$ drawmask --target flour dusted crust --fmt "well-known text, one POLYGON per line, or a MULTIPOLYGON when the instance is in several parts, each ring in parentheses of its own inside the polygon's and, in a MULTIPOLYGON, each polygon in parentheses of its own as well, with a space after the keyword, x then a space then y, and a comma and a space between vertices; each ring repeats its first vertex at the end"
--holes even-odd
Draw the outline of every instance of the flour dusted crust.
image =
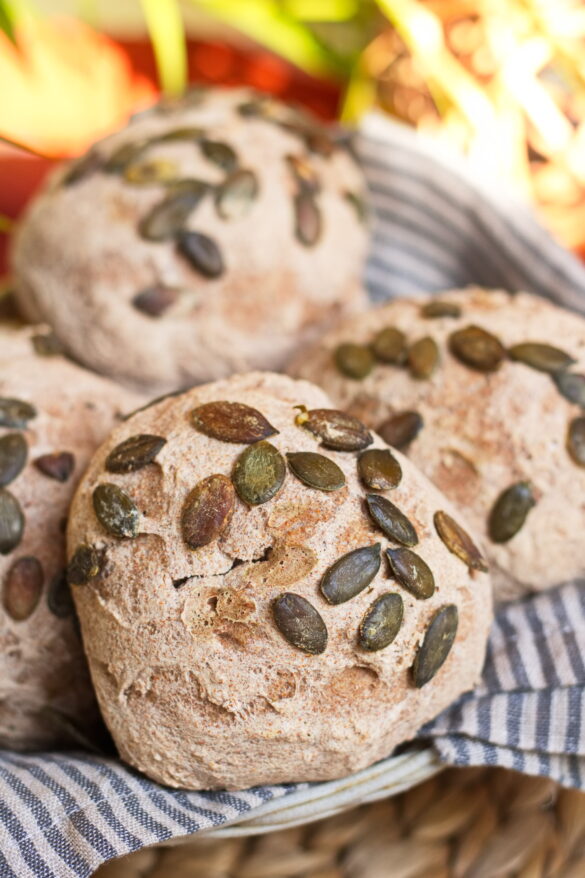
MULTIPOLYGON (((410 519, 420 538, 415 550, 433 570, 438 590, 428 600, 418 600, 392 578, 385 557, 370 587, 344 604, 328 605, 318 587, 325 570, 349 550, 381 542, 382 550, 394 546, 373 523, 365 511, 365 490, 357 475, 357 453, 325 449, 311 432, 294 422, 300 409, 331 408, 329 398, 312 384, 269 373, 251 373, 203 386, 152 406, 117 428, 96 454, 75 496, 68 531, 69 559, 84 545, 101 557, 101 573, 82 584, 72 586, 92 676, 101 710, 123 759, 161 783, 184 788, 238 788, 283 781, 322 780, 341 776, 384 757, 479 679, 491 617, 491 588, 488 574, 469 570, 438 538, 432 517, 439 508, 462 520, 436 488, 398 453, 404 476, 397 488, 384 492, 410 519), (307 487, 288 468, 280 491, 264 504, 250 508, 237 497, 231 519, 219 538, 200 548, 188 548, 181 527, 182 510, 194 487, 213 474, 229 481, 245 445, 208 437, 193 426, 192 411, 203 404, 217 401, 239 402, 258 410, 278 432, 266 440, 282 452, 320 452, 341 467, 347 483, 339 490, 328 492, 307 487), (293 646, 276 626, 270 607, 282 592, 291 592, 311 602, 328 627, 326 651, 313 656, 293 646), (459 626, 453 648, 435 677, 420 690, 413 685, 411 666, 429 623, 441 607, 452 604, 458 608, 459 626), (368 607, 384 592, 399 592, 404 600, 404 619, 396 639, 384 649, 370 653, 358 646, 358 627, 368 607), (92 499, 98 486, 110 483, 129 496, 139 514, 137 537, 112 537, 97 520, 92 499), (108 457, 121 442, 142 434, 167 439, 153 461, 135 472, 117 473, 106 470, 108 457)), ((386 447, 376 436, 370 448, 386 447)))
POLYGON ((98 713, 78 632, 72 603, 65 585, 65 521, 73 491, 92 453, 121 414, 139 405, 137 396, 77 367, 60 356, 36 354, 34 345, 45 351, 52 341, 45 328, 16 329, 3 326, 0 330, 0 418, 5 412, 5 398, 18 400, 32 406, 37 413, 19 427, 0 426, 0 441, 15 433, 26 440, 27 461, 20 473, 0 490, 3 498, 7 492, 18 501, 25 522, 21 539, 11 550, 0 556, 0 746, 18 750, 77 745, 92 737, 98 713), (13 618, 15 605, 19 616, 34 604, 34 594, 15 604, 15 595, 9 588, 11 570, 28 558, 28 571, 41 572, 39 601, 27 618, 13 618), (38 468, 39 457, 65 452, 73 455, 73 461, 60 459, 60 481, 46 473, 52 462, 45 463, 45 473, 38 468))
MULTIPOLYGON (((30 208, 14 239, 12 259, 19 304, 28 319, 48 321, 71 356, 94 370, 155 394, 255 368, 279 369, 301 345, 313 339, 338 317, 352 313, 366 302, 359 282, 368 236, 358 213, 365 183, 348 150, 339 144, 326 156, 330 141, 320 126, 305 138, 303 125, 317 126, 281 103, 264 101, 249 90, 212 89, 173 104, 162 104, 132 120, 126 128, 95 145, 90 154, 88 172, 74 182, 66 182, 79 165, 60 168, 30 208), (184 221, 184 228, 207 236, 218 245, 226 268, 220 277, 206 277, 179 252, 175 238, 158 242, 142 238, 138 225, 171 190, 165 182, 139 184, 126 181, 123 167, 109 173, 101 166, 123 146, 152 139, 152 144, 134 160, 134 167, 150 162, 171 163, 177 178, 210 183, 209 191, 184 221), (237 167, 254 173, 259 191, 246 214, 229 220, 220 216, 216 206, 217 188, 231 173, 204 156, 200 138, 153 140, 195 127, 202 129, 206 138, 234 149, 237 167), (295 233, 295 197, 304 187, 320 216, 321 231, 314 245, 302 244, 295 233), (163 285, 163 294, 154 294, 153 308, 169 306, 157 317, 140 310, 133 302, 138 293, 163 285), (306 185, 296 179, 287 157, 301 159, 310 169, 306 185), (257 102, 257 115, 242 115, 238 108, 257 102)), ((304 216, 309 236, 315 231, 311 216, 304 216)), ((230 163, 220 150, 218 160, 230 163)))
POLYGON ((481 538, 488 557, 497 599, 505 600, 543 589, 585 574, 585 554, 582 535, 585 522, 585 470, 572 461, 566 449, 568 423, 583 412, 561 395, 550 376, 523 363, 506 359, 497 371, 483 374, 458 361, 448 350, 449 335, 473 323, 495 335, 507 347, 525 342, 543 342, 560 348, 576 361, 567 371, 582 374, 585 366, 585 323, 582 318, 533 295, 473 289, 440 293, 437 300, 459 304, 462 314, 457 318, 427 319, 420 312, 427 299, 392 302, 340 326, 292 366, 291 373, 319 382, 334 400, 377 430, 392 413, 413 409, 422 415, 424 426, 405 453, 460 509, 481 538), (414 380, 406 369, 378 363, 363 381, 344 378, 334 363, 333 350, 344 342, 369 343, 375 333, 388 325, 401 329, 410 343, 429 334, 439 346, 440 361, 430 380, 414 380), (524 525, 510 541, 496 545, 488 536, 488 517, 499 495, 510 485, 525 481, 531 483, 536 504, 529 512, 524 525))

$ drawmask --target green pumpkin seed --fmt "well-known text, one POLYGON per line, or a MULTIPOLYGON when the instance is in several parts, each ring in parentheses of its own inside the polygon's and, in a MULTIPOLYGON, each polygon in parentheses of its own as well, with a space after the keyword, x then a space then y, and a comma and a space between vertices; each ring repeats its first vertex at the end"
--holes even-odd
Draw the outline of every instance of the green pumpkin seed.
POLYGON ((400 584, 418 599, 425 600, 431 597, 435 591, 435 583, 432 571, 423 559, 408 548, 399 548, 397 549, 387 549, 386 552, 392 573, 400 584))
POLYGON ((373 602, 361 621, 358 630, 358 644, 362 649, 372 652, 383 649, 392 643, 396 637, 402 624, 404 607, 402 597, 396 593, 384 593, 373 602))
POLYGON ((376 576, 380 568, 381 562, 380 552, 381 544, 377 543, 370 546, 362 547, 345 554, 329 567, 322 578, 320 587, 323 595, 330 604, 336 605, 341 604, 353 598, 366 588, 376 576))
POLYGON ((570 455, 573 460, 577 465, 585 467, 585 417, 579 417, 572 420, 569 426, 567 438, 567 448, 570 455))
POLYGON ((103 164, 103 169, 106 173, 119 174, 123 173, 126 167, 137 160, 154 141, 148 139, 124 144, 117 148, 103 164))
POLYGON ((157 203, 139 223, 139 234, 148 241, 159 242, 173 239, 181 232, 190 216, 206 194, 209 188, 208 184, 195 180, 179 182, 163 200, 157 203))
POLYGON ((236 220, 245 216, 250 210, 258 196, 259 188, 257 176, 250 170, 241 169, 233 173, 217 188, 215 202, 217 211, 220 217, 225 220, 236 220))
POLYGON ((167 440, 159 436, 147 434, 140 434, 130 437, 119 444, 108 454, 105 463, 105 470, 114 473, 129 473, 140 469, 154 461, 167 440))
POLYGON ((372 353, 367 346, 350 343, 343 343, 336 348, 334 352, 334 360, 338 370, 345 376, 357 380, 363 380, 371 372, 374 365, 374 358, 372 353))
POLYGON ((9 554, 12 550, 18 546, 22 539, 25 523, 24 515, 17 499, 6 489, 0 487, 0 554, 5 555, 9 554))
POLYGON ((59 482, 63 483, 67 482, 73 472, 75 464, 75 459, 73 454, 69 452, 56 452, 43 455, 34 460, 34 465, 42 474, 59 482))
POLYGON ((308 247, 314 246, 319 240, 321 233, 321 213, 315 200, 311 194, 305 191, 301 191, 294 198, 295 224, 295 233, 297 238, 302 245, 308 247))
POLYGON ((358 460, 358 472, 362 481, 367 488, 381 491, 397 487, 402 478, 402 470, 399 462, 388 449, 370 449, 360 454, 358 460))
POLYGON ((28 451, 27 443, 24 437, 21 433, 11 433, 0 438, 0 487, 5 486, 12 482, 20 473, 24 467, 26 462, 28 451))
POLYGON ((417 411, 404 411, 391 416, 379 426, 378 432, 386 443, 398 449, 404 449, 417 437, 424 424, 422 416, 417 411))
POLYGON ((520 362, 536 370, 552 374, 563 371, 576 362, 572 357, 563 351, 546 343, 526 342, 512 346, 508 350, 508 354, 512 360, 520 362))
POLYGON ((185 500, 181 516, 181 524, 183 539, 189 548, 194 549, 207 545, 217 539, 223 532, 231 519, 235 503, 235 490, 231 482, 226 476, 219 474, 214 474, 202 480, 194 487, 185 500))
POLYGON ((434 524, 438 535, 448 550, 456 556, 471 569, 488 573, 488 565, 469 535, 450 515, 442 511, 437 511, 434 516, 434 524))
POLYGON ((205 134, 204 128, 196 127, 182 127, 180 128, 172 129, 163 134, 159 135, 155 138, 155 143, 165 143, 185 141, 189 141, 198 142, 205 134))
POLYGON ((347 191, 342 194, 344 198, 354 211, 359 223, 361 224, 365 224, 368 218, 368 210, 365 199, 356 193, 349 191, 347 191))
POLYGON ((222 253, 215 241, 206 235, 196 232, 180 231, 177 236, 177 249, 202 276, 209 278, 216 278, 222 275, 225 269, 222 253))
POLYGON ((238 158, 233 148, 226 143, 207 139, 202 139, 200 142, 201 151, 206 158, 223 170, 229 172, 233 171, 236 167, 238 163, 238 158))
POLYGON ((494 335, 475 325, 470 325, 451 334, 449 341, 449 348, 452 354, 460 361, 471 368, 481 372, 490 372, 498 370, 506 355, 506 351, 502 344, 494 335))
POLYGON ((522 527, 531 509, 535 506, 536 502, 531 485, 527 482, 521 481, 510 486, 499 495, 490 513, 488 525, 489 536, 494 543, 506 543, 515 536, 522 527))
POLYGON ((73 185, 85 179, 103 168, 103 160, 97 152, 89 151, 87 154, 76 160, 69 163, 66 171, 61 180, 62 186, 68 186, 73 185))
POLYGON ((30 617, 38 604, 42 591, 44 580, 44 574, 42 566, 38 559, 33 556, 25 556, 15 561, 8 570, 4 583, 3 592, 3 606, 8 615, 15 621, 24 621, 30 617))
POLYGON ((441 318, 445 317, 452 318, 459 318, 462 314, 462 309, 458 304, 442 300, 434 299, 420 307, 421 316, 430 319, 441 318))
POLYGON ((46 333, 39 333, 31 337, 31 340, 35 353, 40 356, 55 356, 64 354, 64 348, 54 334, 55 333, 50 332, 46 333))
POLYGON ((179 168, 175 163, 162 159, 153 159, 148 161, 138 162, 131 163, 125 167, 123 174, 124 180, 129 183, 137 185, 145 185, 167 183, 177 179, 179 174, 179 168))
POLYGON ((191 412, 192 421, 196 429, 209 437, 223 441, 236 443, 251 444, 279 433, 258 410, 244 404, 226 401, 214 401, 199 406, 191 412))
POLYGON ((291 169, 296 182, 300 189, 310 194, 316 194, 321 190, 319 177, 315 169, 304 157, 300 157, 293 155, 287 155, 286 159, 291 169))
POLYGON ((55 575, 49 584, 47 592, 47 604, 51 612, 58 618, 66 618, 75 614, 74 605, 66 575, 66 571, 61 571, 55 575))
POLYGON ((563 372, 559 372, 551 376, 557 388, 563 397, 570 402, 579 406, 585 410, 585 375, 577 373, 563 372))
POLYGON ((321 616, 311 603, 299 595, 289 592, 285 592, 272 601, 272 612, 275 623, 280 632, 290 644, 303 651, 314 655, 323 653, 327 645, 328 635, 325 623, 321 616))
POLYGON ((373 442, 371 435, 361 421, 349 414, 335 409, 315 409, 308 411, 304 409, 295 419, 296 423, 308 430, 320 439, 324 447, 344 451, 357 451, 365 448, 373 442))
POLYGON ((105 556, 103 551, 99 551, 95 546, 85 544, 78 546, 69 562, 67 569, 67 580, 70 585, 81 586, 100 575, 105 565, 105 556))
POLYGON ((407 354, 407 346, 405 334, 400 330, 394 327, 386 327, 376 334, 371 344, 371 349, 375 357, 381 362, 396 365, 400 365, 405 362, 407 354))
POLYGON ((287 453, 286 457, 292 472, 298 479, 308 486, 315 489, 328 492, 339 490, 345 485, 345 477, 343 472, 333 460, 315 452, 299 452, 295 453, 287 453))
POLYGON ((390 501, 385 497, 375 494, 366 494, 366 501, 367 507, 371 518, 389 539, 409 547, 418 544, 418 537, 414 527, 407 517, 390 501))
POLYGON ((239 497, 250 506, 254 506, 262 504, 273 498, 279 491, 284 481, 286 473, 286 465, 284 459, 278 450, 273 445, 266 441, 261 441, 251 445, 243 451, 236 462, 232 479, 234 486, 239 497))
POLYGON ((407 359, 411 376, 416 379, 421 380, 425 380, 430 378, 436 369, 439 359, 439 351, 436 342, 430 337, 424 337, 411 345, 408 351, 407 359))
POLYGON ((445 662, 450 652, 456 636, 458 625, 458 611, 455 605, 451 604, 443 607, 435 614, 425 634, 423 642, 417 652, 412 669, 413 682, 417 688, 421 688, 433 678, 445 662))
POLYGON ((162 316, 169 308, 175 304, 178 299, 178 290, 161 284, 158 284, 142 290, 133 297, 132 304, 136 309, 147 316, 156 318, 162 316))
POLYGON ((121 538, 133 538, 138 535, 139 513, 136 506, 129 496, 116 485, 112 483, 102 483, 95 488, 93 494, 93 505, 96 516, 101 525, 108 533, 121 538))
POLYGON ((14 429, 25 429, 29 421, 37 416, 37 410, 30 404, 22 400, 11 398, 0 398, 0 427, 4 427, 14 429))

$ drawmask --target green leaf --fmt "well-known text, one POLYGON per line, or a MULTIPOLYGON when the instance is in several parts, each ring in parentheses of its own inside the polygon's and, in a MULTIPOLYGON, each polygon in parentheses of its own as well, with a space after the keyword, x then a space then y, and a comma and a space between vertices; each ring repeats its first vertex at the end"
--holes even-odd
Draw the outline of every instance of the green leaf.
POLYGON ((173 96, 183 92, 187 83, 187 63, 186 42, 183 22, 178 0, 141 0, 143 11, 155 54, 161 87, 165 94, 173 96))
POLYGON ((15 24, 15 15, 13 7, 9 0, 0 0, 0 31, 4 33, 13 44, 13 45, 17 46, 14 24, 15 24))

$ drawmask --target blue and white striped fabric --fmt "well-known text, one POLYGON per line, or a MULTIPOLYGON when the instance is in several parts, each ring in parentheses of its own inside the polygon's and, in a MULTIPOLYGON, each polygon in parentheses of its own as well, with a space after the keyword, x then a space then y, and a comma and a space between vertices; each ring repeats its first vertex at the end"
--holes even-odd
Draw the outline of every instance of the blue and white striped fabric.
MULTIPOLYGON (((387 794, 435 770, 438 760, 456 765, 500 765, 551 777, 566 785, 585 789, 585 584, 569 583, 554 591, 502 607, 493 628, 482 685, 419 732, 425 748, 390 759, 346 781, 320 785, 290 784, 233 793, 184 793, 161 787, 115 761, 79 753, 23 755, 0 751, 0 878, 87 878, 102 862, 145 846, 244 821, 269 812, 282 814, 287 801, 294 803, 297 820, 317 819, 334 809, 387 794)), ((513 289, 525 288, 585 313, 585 269, 550 238, 527 209, 483 181, 477 171, 439 153, 439 147, 380 117, 370 117, 365 123, 358 148, 369 180, 374 211, 373 247, 366 278, 374 301, 473 283, 513 289)))

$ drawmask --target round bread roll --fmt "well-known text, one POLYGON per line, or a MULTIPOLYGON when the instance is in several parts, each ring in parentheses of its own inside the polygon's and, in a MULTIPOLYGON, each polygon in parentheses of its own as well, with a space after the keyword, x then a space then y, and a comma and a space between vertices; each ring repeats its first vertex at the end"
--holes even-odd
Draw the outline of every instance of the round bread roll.
POLYGON ((341 776, 385 756, 480 678, 491 615, 491 587, 482 556, 446 499, 400 454, 394 455, 357 421, 331 409, 330 400, 315 386, 270 373, 250 373, 201 387, 151 406, 116 429, 95 456, 74 498, 68 533, 69 571, 91 673, 102 712, 123 759, 159 782, 181 788, 239 788, 286 781, 322 780, 341 776), (448 547, 437 534, 434 516, 457 528, 459 542, 448 547))
POLYGON ((360 280, 367 239, 363 215, 362 174, 340 139, 304 113, 247 90, 197 90, 175 104, 161 104, 133 119, 126 128, 95 145, 84 158, 58 170, 32 205, 14 238, 12 261, 20 307, 29 319, 47 321, 72 357, 96 371, 155 394, 189 386, 251 368, 281 369, 299 345, 315 338, 339 316, 349 314, 366 304, 360 280))
POLYGON ((335 329, 291 368, 293 374, 318 381, 336 402, 377 430, 391 444, 400 448, 463 512, 475 531, 483 537, 497 600, 506 600, 553 586, 585 573, 582 532, 585 525, 585 423, 583 412, 585 402, 585 322, 581 317, 526 293, 511 294, 474 288, 441 294, 437 298, 391 302, 335 329))
POLYGON ((122 413, 140 404, 135 395, 83 370, 56 354, 55 340, 44 328, 8 329, 0 329, 0 677, 0 746, 20 750, 77 744, 92 736, 98 713, 79 636, 74 610, 65 577, 65 522, 74 489, 88 459, 122 413))

